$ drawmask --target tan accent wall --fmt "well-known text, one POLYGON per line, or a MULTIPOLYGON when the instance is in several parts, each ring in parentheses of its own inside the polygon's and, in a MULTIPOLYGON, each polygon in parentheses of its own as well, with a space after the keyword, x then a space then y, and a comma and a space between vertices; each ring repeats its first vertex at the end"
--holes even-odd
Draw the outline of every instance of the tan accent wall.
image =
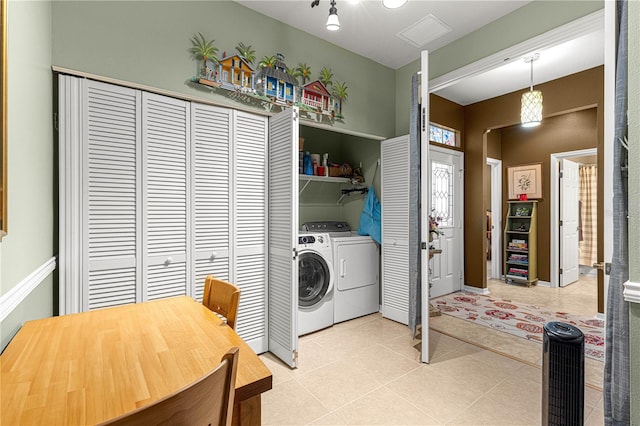
MULTIPOLYGON (((521 90, 464 107, 465 194, 465 284, 481 288, 486 288, 486 274, 484 220, 486 208, 483 188, 487 180, 486 171, 486 161, 489 147, 494 157, 496 153, 497 136, 487 130, 500 129, 519 124, 521 90)), ((546 259, 538 259, 539 279, 549 280, 548 236, 549 232, 548 206, 549 188, 549 154, 577 149, 573 136, 566 133, 572 128, 579 135, 596 130, 596 146, 600 151, 603 147, 603 129, 604 67, 601 66, 546 83, 534 86, 544 95, 543 125, 529 130, 530 134, 539 133, 548 125, 560 132, 558 137, 551 134, 545 137, 545 143, 549 144, 543 178, 545 186, 541 207, 547 209, 547 219, 539 222, 539 253, 546 253, 546 259), (587 129, 579 128, 585 125, 584 118, 593 113, 570 115, 559 120, 550 120, 551 117, 591 108, 595 113, 595 123, 590 123, 587 129), (540 239, 544 234, 547 241, 545 250, 540 239), (559 129, 556 123, 565 123, 559 129)), ((535 159, 543 156, 542 152, 532 152, 528 149, 509 149, 502 133, 500 142, 503 168, 510 164, 524 164, 541 161, 535 159), (508 158, 504 158, 505 152, 510 154, 508 158)), ((602 231, 603 203, 601 198, 603 179, 600 174, 598 182, 598 252, 601 259, 602 249, 602 231)), ((598 156, 598 166, 603 171, 602 156, 598 156)), ((502 181, 506 186, 506 177, 502 181)))
POLYGON ((463 106, 443 98, 434 94, 430 94, 430 121, 437 124, 456 130, 460 131, 461 148, 464 148, 464 140, 465 114, 463 106))
MULTIPOLYGON (((551 184, 550 179, 550 155, 558 152, 597 148, 597 111, 595 107, 586 110, 565 114, 545 119, 539 127, 526 129, 518 125, 502 129, 502 158, 504 170, 512 166, 534 163, 542 163, 543 179, 543 198, 538 204, 538 217, 537 254, 538 278, 544 281, 550 281, 550 199, 551 184)), ((502 190, 503 206, 503 212, 506 212, 507 202, 508 184, 505 177, 502 190)), ((507 222, 503 214, 503 223, 507 222)))

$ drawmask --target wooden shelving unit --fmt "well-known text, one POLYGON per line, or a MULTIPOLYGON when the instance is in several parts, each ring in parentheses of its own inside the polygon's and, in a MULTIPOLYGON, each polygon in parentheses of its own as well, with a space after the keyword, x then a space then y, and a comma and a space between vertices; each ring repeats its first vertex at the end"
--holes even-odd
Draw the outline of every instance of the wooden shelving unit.
POLYGON ((538 282, 537 272, 537 201, 531 201, 509 201, 504 234, 504 266, 505 282, 525 284, 529 286, 538 282))

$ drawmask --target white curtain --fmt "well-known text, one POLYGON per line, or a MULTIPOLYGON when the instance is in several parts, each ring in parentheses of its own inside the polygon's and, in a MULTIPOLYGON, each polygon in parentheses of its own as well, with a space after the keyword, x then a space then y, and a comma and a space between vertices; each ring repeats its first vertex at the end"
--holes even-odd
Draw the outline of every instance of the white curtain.
POLYGON ((579 265, 586 265, 590 267, 597 262, 597 166, 592 165, 581 166, 579 170, 579 178, 580 222, 579 255, 579 265))

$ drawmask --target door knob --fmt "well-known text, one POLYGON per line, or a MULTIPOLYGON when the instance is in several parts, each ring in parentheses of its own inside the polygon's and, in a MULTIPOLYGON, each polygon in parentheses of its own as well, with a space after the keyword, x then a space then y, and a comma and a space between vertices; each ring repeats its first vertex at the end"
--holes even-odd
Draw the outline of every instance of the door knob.
POLYGON ((217 252, 212 252, 211 257, 210 255, 210 260, 214 260, 217 256, 217 252))
POLYGON ((611 273, 611 263, 605 262, 597 262, 592 265, 593 268, 603 271, 605 275, 610 275, 611 273))
POLYGON ((164 263, 165 265, 169 265, 172 261, 172 257, 168 257, 165 261, 164 263))

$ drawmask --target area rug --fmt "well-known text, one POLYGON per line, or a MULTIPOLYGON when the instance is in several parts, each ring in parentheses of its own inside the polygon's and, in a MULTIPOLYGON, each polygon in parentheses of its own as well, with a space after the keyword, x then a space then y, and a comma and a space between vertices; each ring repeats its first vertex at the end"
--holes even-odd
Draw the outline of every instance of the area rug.
POLYGON ((441 313, 488 327, 539 343, 543 342, 543 326, 550 321, 558 321, 574 325, 582 331, 585 337, 585 356, 600 361, 604 361, 604 321, 592 318, 572 315, 564 312, 553 312, 537 306, 520 303, 511 300, 494 298, 467 292, 457 292, 430 300, 441 313))

